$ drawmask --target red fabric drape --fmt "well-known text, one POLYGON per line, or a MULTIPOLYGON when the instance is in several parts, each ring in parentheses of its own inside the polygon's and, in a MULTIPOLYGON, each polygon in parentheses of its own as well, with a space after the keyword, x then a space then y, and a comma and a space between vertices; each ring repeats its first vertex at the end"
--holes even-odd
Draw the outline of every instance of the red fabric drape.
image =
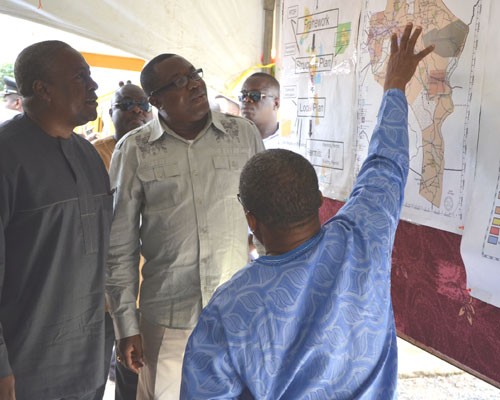
MULTIPOLYGON (((415 343, 434 353, 444 355, 448 360, 470 371, 500 387, 500 309, 473 298, 466 286, 466 272, 460 254, 460 235, 401 221, 397 231, 393 255, 392 278, 392 298, 398 334, 411 338, 415 343)), ((320 212, 320 217, 323 223, 339 210, 344 203, 326 198, 320 212)))

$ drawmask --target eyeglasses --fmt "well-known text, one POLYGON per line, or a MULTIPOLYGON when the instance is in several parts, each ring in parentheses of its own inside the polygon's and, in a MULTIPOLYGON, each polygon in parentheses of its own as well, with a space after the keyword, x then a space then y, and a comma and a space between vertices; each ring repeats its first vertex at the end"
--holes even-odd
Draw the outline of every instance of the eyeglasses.
POLYGON ((133 110, 136 106, 140 108, 141 111, 145 112, 149 112, 151 111, 151 107, 150 103, 146 100, 144 99, 139 101, 135 101, 131 99, 124 99, 120 102, 114 103, 113 106, 121 110, 122 111, 128 111, 126 112, 133 110))
POLYGON ((203 70, 200 68, 190 72, 188 75, 184 75, 176 79, 170 83, 150 92, 150 96, 154 96, 163 91, 174 87, 179 88, 183 88, 188 85, 189 80, 198 81, 202 79, 203 75, 203 70))
POLYGON ((247 91, 243 89, 238 97, 239 101, 242 102, 247 98, 251 100, 251 101, 255 103, 266 97, 273 98, 277 97, 276 96, 268 95, 256 90, 247 91))

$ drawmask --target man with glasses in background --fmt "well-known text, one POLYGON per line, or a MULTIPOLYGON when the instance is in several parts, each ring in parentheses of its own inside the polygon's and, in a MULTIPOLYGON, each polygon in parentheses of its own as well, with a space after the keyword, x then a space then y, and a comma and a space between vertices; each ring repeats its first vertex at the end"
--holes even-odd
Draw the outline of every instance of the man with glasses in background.
MULTIPOLYGON (((114 94, 112 98, 109 113, 115 129, 114 135, 99 139, 93 143, 95 147, 102 159, 108 172, 113 151, 118 141, 127 133, 143 125, 152 120, 152 109, 145 93, 142 88, 127 81, 127 83, 120 82, 120 87, 114 94)), ((137 382, 137 375, 129 370, 120 362, 111 367, 116 369, 110 373, 115 372, 115 400, 135 400, 136 396, 137 382)), ((115 336, 112 321, 108 311, 106 312, 105 319, 106 336, 104 360, 106 377, 110 370, 111 358, 115 336)), ((104 386, 101 391, 100 399, 104 393, 104 386)))
POLYGON ((279 147, 279 131, 278 112, 280 104, 280 84, 273 76, 262 72, 257 72, 248 77, 243 84, 239 98, 241 105, 241 115, 255 123, 261 134, 266 149, 275 148, 279 147))
POLYGON ((152 113, 151 106, 144 91, 139 86, 128 83, 119 88, 114 94, 109 112, 111 118, 115 129, 114 135, 96 140, 93 144, 103 160, 108 170, 110 165, 111 157, 117 142, 128 132, 143 125, 152 119, 152 113))
POLYGON ((217 287, 228 279, 247 262, 248 249, 246 220, 236 197, 241 169, 250 157, 264 148, 259 132, 253 124, 243 118, 210 111, 206 86, 202 78, 202 71, 180 56, 172 54, 162 54, 150 61, 141 72, 141 84, 151 104, 159 110, 152 122, 133 131, 117 144, 111 163, 110 172, 111 185, 115 190, 115 207, 107 274, 107 298, 114 323, 121 363, 139 374, 137 399, 178 399, 183 355, 186 342, 202 310, 217 287), (140 290, 140 313, 135 309, 139 282, 138 265, 140 252, 144 256, 143 279, 140 290))
MULTIPOLYGON (((241 108, 241 115, 255 123, 261 135, 264 145, 266 149, 279 148, 279 131, 278 112, 280 104, 280 84, 272 75, 261 72, 257 72, 248 77, 243 84, 239 97, 241 108)), ((253 233, 249 230, 248 234, 249 252, 250 258, 253 260, 266 253, 264 247, 254 238, 253 233)))

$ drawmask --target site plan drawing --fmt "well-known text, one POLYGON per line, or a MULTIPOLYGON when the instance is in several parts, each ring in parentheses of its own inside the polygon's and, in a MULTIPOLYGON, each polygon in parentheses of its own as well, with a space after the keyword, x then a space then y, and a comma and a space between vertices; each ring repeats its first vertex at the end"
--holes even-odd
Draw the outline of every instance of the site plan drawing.
POLYGON ((359 42, 358 87, 358 108, 357 171, 366 154, 368 142, 376 120, 376 114, 381 95, 390 48, 390 36, 392 32, 401 32, 409 21, 424 28, 417 44, 417 50, 435 43, 436 49, 420 63, 414 77, 408 85, 406 92, 409 104, 410 156, 411 162, 402 218, 414 222, 457 233, 462 233, 464 214, 468 199, 467 194, 473 179, 479 123, 485 27, 485 8, 487 1, 463 2, 435 0, 391 0, 383 1, 365 0, 362 13, 359 42))
POLYGON ((400 35, 408 21, 424 28, 417 44, 417 50, 434 43, 436 50, 421 62, 406 91, 409 104, 410 170, 402 218, 412 222, 462 234, 475 168, 482 90, 487 21, 490 0, 463 1, 439 0, 362 0, 347 2, 331 0, 284 0, 282 10, 280 146, 303 154, 316 167, 321 189, 326 196, 341 200, 346 199, 366 154, 382 97, 386 66, 390 51, 390 37, 394 32, 400 35))

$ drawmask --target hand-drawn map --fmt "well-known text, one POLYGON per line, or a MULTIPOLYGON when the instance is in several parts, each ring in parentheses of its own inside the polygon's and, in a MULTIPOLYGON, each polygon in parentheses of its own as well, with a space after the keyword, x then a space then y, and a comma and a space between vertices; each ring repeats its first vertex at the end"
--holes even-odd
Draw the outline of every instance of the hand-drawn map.
POLYGON ((343 200, 349 195, 355 177, 365 157, 383 93, 386 65, 390 51, 390 38, 393 31, 400 35, 408 22, 422 26, 423 32, 417 43, 417 50, 435 43, 435 51, 422 61, 406 90, 409 106, 410 157, 411 162, 402 219, 462 234, 465 210, 469 201, 474 171, 479 123, 485 37, 489 0, 462 1, 440 0, 359 0, 350 2, 330 0, 284 0, 282 12, 282 57, 280 125, 280 146, 301 153, 311 161, 318 173, 321 189, 326 196, 343 200))
POLYGON ((433 0, 365 0, 360 30, 359 49, 357 171, 366 154, 368 142, 376 120, 376 114, 381 95, 390 48, 390 36, 393 31, 400 35, 408 22, 422 26, 423 32, 417 43, 417 51, 435 43, 435 51, 422 61, 406 90, 410 111, 409 115, 410 135, 410 173, 406 190, 403 218, 418 223, 454 232, 461 233, 468 190, 473 181, 480 108, 482 73, 482 49, 484 45, 484 1, 464 2, 433 0))

